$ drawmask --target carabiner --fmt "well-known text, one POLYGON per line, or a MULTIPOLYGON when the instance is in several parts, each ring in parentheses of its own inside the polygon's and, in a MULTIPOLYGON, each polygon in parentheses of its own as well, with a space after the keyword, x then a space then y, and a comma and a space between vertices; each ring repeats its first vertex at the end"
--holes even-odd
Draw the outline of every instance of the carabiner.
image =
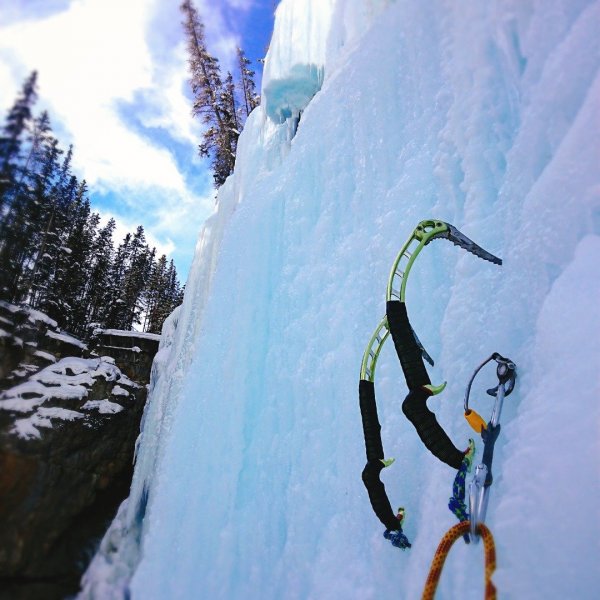
POLYGON ((476 544, 479 538, 478 526, 485 521, 489 497, 489 489, 493 482, 492 467, 494 446, 500 432, 500 419, 504 398, 511 393, 514 388, 516 379, 516 366, 514 362, 495 352, 477 367, 468 384, 464 402, 465 417, 474 430, 481 434, 484 445, 482 461, 476 468, 475 473, 469 487, 470 536, 476 544), (476 375, 486 364, 493 360, 497 363, 496 374, 498 378, 498 385, 494 388, 487 390, 488 394, 493 395, 496 399, 490 420, 487 425, 481 416, 469 408, 469 397, 472 384, 476 375))

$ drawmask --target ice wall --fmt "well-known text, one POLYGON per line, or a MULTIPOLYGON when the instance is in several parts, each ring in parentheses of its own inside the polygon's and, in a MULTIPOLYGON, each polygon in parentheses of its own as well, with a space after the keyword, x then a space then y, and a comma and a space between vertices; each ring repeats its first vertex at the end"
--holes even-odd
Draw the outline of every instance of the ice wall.
MULTIPOLYGON (((450 382, 446 391, 428 403, 458 446, 466 446, 470 432, 462 416, 463 389, 474 367, 495 350, 511 357, 519 367, 518 389, 506 400, 487 521, 497 541, 498 569, 495 580, 502 598, 594 598, 600 585, 599 438, 598 368, 600 364, 597 260, 600 249, 600 114, 599 1, 426 3, 343 0, 282 0, 265 70, 263 106, 253 113, 240 140, 235 173, 220 190, 218 208, 201 233, 185 299, 153 381, 131 494, 86 576, 84 597, 274 599, 419 598, 437 541, 455 519, 446 508, 454 473, 426 451, 399 406, 407 390, 392 346, 383 348, 376 383, 385 452, 398 460, 384 475, 391 503, 407 507, 406 531, 414 547, 404 554, 384 540, 359 476, 365 461, 357 388, 362 351, 384 311, 385 284, 396 251, 419 220, 432 216, 448 221, 505 261, 500 269, 442 241, 427 246, 411 273, 407 302, 415 330, 437 362, 431 379, 450 382), (297 65, 315 65, 320 76, 309 94, 298 95, 297 65)), ((447 561, 438 598, 482 598, 482 547, 460 544, 447 561)), ((471 398, 484 415, 492 408, 483 391, 495 380, 492 369, 484 371, 471 398)))

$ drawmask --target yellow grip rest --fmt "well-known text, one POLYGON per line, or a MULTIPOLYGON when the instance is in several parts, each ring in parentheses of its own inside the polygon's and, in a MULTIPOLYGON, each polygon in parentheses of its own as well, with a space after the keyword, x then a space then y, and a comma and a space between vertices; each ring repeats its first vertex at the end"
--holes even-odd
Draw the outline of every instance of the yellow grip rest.
POLYGON ((486 429, 486 424, 482 417, 476 412, 470 409, 465 412, 465 418, 470 425, 474 430, 475 432, 480 433, 484 429, 486 429))

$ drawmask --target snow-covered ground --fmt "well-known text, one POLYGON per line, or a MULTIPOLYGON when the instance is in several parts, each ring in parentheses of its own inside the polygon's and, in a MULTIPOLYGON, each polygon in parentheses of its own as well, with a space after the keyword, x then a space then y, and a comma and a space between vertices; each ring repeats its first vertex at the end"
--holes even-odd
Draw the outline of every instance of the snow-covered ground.
MULTIPOLYGON (((384 312, 385 285, 395 254, 419 220, 432 217, 448 221, 505 262, 498 268, 440 240, 426 247, 413 269, 406 299, 414 328, 437 365, 430 371, 433 382, 449 381, 446 391, 428 402, 457 446, 465 448, 471 433, 461 414, 464 387, 474 368, 494 350, 511 357, 518 365, 517 388, 505 401, 487 521, 497 542, 498 568, 494 578, 501 598, 596 598, 600 584, 600 475, 599 332, 600 174, 600 2, 580 0, 481 2, 361 0, 283 0, 279 6, 263 84, 263 106, 253 112, 241 137, 235 174, 220 190, 218 208, 200 234, 183 307, 167 324, 145 415, 132 491, 86 576, 84 598, 119 598, 129 586, 132 599, 419 598, 437 542, 455 520, 446 507, 455 473, 428 453, 399 409, 407 390, 391 342, 382 350, 376 384, 385 453, 398 459, 383 475, 392 503, 407 507, 406 532, 414 547, 403 553, 384 540, 360 478, 365 459, 357 389, 362 351, 384 312)), ((438 598, 482 598, 482 547, 459 543, 448 558, 438 598)), ((473 406, 486 417, 492 403, 483 390, 496 382, 491 366, 481 373, 471 394, 473 406)))

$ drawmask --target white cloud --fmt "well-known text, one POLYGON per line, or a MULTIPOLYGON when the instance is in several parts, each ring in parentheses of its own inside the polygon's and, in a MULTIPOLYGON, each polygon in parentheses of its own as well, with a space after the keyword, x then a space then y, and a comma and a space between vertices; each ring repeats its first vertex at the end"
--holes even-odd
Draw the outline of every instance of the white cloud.
POLYGON ((52 120, 61 122, 76 144, 74 163, 91 185, 98 183, 118 186, 156 186, 170 188, 183 192, 185 184, 169 152, 151 144, 128 129, 118 115, 118 101, 132 102, 136 91, 152 85, 152 65, 150 52, 145 40, 149 4, 147 0, 130 0, 123 2, 112 0, 74 0, 70 9, 41 20, 16 23, 1 30, 0 43, 5 55, 11 50, 15 59, 29 70, 38 69, 40 91, 49 106, 52 120))
MULTIPOLYGON (((73 0, 68 8, 47 16, 0 24, 0 109, 5 110, 11 105, 24 79, 35 68, 38 72, 40 100, 37 109, 47 108, 62 146, 74 143, 74 168, 79 177, 87 179, 92 192, 113 193, 124 206, 104 206, 103 212, 112 211, 124 234, 142 223, 149 237, 162 254, 180 254, 183 246, 189 246, 190 261, 196 235, 203 219, 213 211, 213 195, 206 163, 201 164, 196 154, 202 125, 191 117, 191 102, 185 97, 188 75, 179 1, 151 0, 73 0), (180 169, 169 145, 172 140, 189 147, 186 169, 193 163, 198 164, 190 190, 190 180, 180 169), (168 135, 154 135, 154 128, 162 130, 168 135), (142 134, 144 127, 153 129, 142 134)), ((195 0, 204 21, 211 52, 219 56, 223 70, 233 69, 238 38, 228 27, 224 14, 225 7, 247 10, 253 0, 195 0)))
MULTIPOLYGON (((124 220, 122 216, 118 216, 108 211, 99 211, 101 219, 99 227, 104 227, 111 218, 115 219, 116 225, 113 234, 113 244, 115 248, 120 244, 128 233, 133 235, 140 223, 124 220)), ((159 240, 151 231, 145 231, 146 240, 150 248, 155 247, 157 258, 164 254, 168 257, 172 254, 175 249, 175 245, 173 241, 168 238, 164 241, 159 240)))
MULTIPOLYGON (((236 62, 236 49, 240 44, 240 38, 228 27, 223 11, 223 7, 220 3, 213 0, 195 0, 194 3, 205 26, 206 35, 208 48, 210 53, 218 57, 220 61, 222 72, 234 71, 236 62)), ((237 0, 232 0, 234 4, 237 0)))

